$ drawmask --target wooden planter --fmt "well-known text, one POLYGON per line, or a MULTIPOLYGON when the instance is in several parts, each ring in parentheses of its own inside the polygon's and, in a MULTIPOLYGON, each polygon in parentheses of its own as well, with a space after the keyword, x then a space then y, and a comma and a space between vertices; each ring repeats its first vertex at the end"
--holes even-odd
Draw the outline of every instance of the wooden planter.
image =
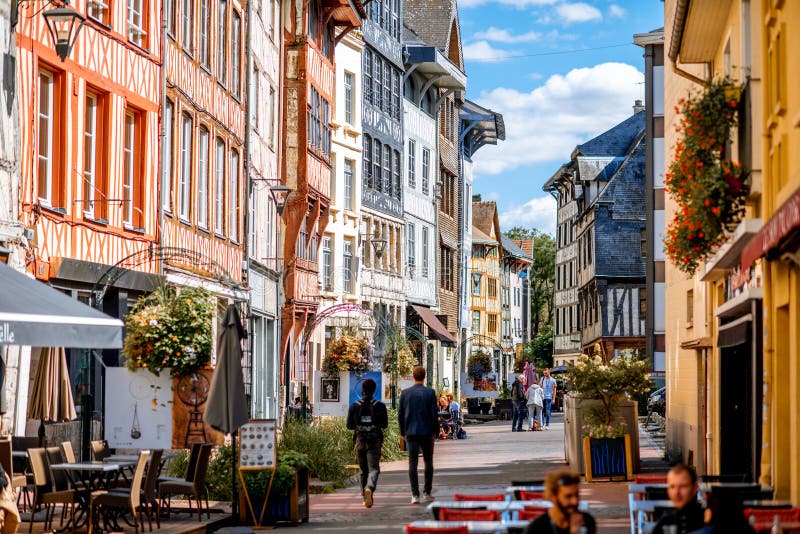
MULTIPOLYGON (((310 505, 309 500, 309 470, 304 468, 295 472, 295 483, 287 495, 270 494, 263 517, 263 524, 272 525, 283 522, 290 522, 296 526, 309 520, 310 505)), ((244 525, 255 525, 258 519, 252 517, 244 500, 244 496, 240 493, 240 519, 244 525)), ((255 514, 260 514, 263 498, 257 502, 253 502, 255 514)))
POLYGON ((626 433, 624 437, 614 438, 591 438, 587 436, 583 437, 583 449, 586 481, 591 483, 594 479, 617 480, 632 480, 633 476, 630 435, 626 433))

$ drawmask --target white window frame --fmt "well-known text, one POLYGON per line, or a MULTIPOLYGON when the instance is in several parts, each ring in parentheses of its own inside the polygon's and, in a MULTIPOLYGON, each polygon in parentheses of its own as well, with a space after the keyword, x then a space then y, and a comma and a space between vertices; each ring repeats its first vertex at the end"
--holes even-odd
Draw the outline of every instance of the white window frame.
POLYGON ((164 129, 164 165, 161 188, 161 204, 164 211, 172 212, 172 172, 173 156, 174 134, 174 111, 175 107, 172 100, 168 99, 165 106, 164 129))
POLYGON ((208 229, 208 193, 209 171, 209 146, 210 132, 205 126, 201 126, 199 131, 198 144, 198 164, 197 205, 197 223, 200 228, 208 229))
POLYGON ((211 39, 210 29, 206 21, 211 21, 211 15, 210 4, 211 0, 200 0, 200 5, 198 47, 199 63, 206 68, 210 67, 210 37, 211 39))
POLYGON ((413 139, 408 139, 408 164, 407 162, 408 169, 408 187, 415 189, 416 187, 416 141, 413 139))
POLYGON ((343 244, 343 291, 348 294, 352 294, 353 292, 354 265, 353 252, 354 247, 352 239, 344 239, 343 244))
POLYGON ((144 29, 144 21, 142 0, 127 0, 127 21, 128 27, 127 36, 129 41, 140 47, 143 47, 144 37, 148 34, 144 29))
POLYGON ((269 100, 269 146, 274 149, 275 139, 275 133, 276 129, 275 127, 278 114, 277 113, 277 109, 276 92, 274 87, 270 85, 269 100))
POLYGON ((422 192, 427 195, 429 193, 430 175, 430 168, 431 152, 429 148, 423 146, 422 153, 422 192))
POLYGON ((39 134, 38 139, 42 139, 41 130, 46 128, 45 144, 38 143, 37 160, 37 193, 40 202, 47 206, 52 206, 53 196, 53 136, 55 77, 51 71, 39 70, 38 113, 38 124, 39 134), (47 101, 43 110, 42 99, 43 90, 47 96, 47 101), (45 176, 41 177, 43 169, 45 176), (44 185, 44 191, 41 190, 44 185))
POLYGON ((344 164, 344 190, 343 207, 347 210, 354 210, 354 191, 353 193, 354 186, 355 160, 345 159, 344 164))
POLYGON ((93 92, 87 91, 85 100, 84 121, 84 146, 83 179, 82 206, 84 214, 89 217, 94 217, 94 200, 96 188, 97 172, 97 126, 99 98, 97 94, 93 92))
POLYGON ((344 71, 344 117, 347 124, 353 124, 354 112, 354 88, 355 78, 354 74, 348 71, 344 71))
POLYGON ((240 170, 239 166, 240 158, 238 150, 231 148, 230 155, 230 170, 229 206, 230 215, 229 226, 229 236, 232 241, 238 242, 239 212, 239 176, 240 170))
POLYGON ((428 279, 429 275, 429 230, 428 226, 422 225, 422 265, 421 263, 422 270, 422 276, 428 279))
POLYGON ((135 155, 135 113, 130 110, 126 110, 125 115, 123 143, 124 162, 122 191, 123 225, 127 228, 133 228, 133 212, 134 194, 133 187, 134 181, 135 155))
POLYGON ((189 221, 190 211, 191 169, 193 157, 192 150, 192 141, 194 126, 194 119, 189 113, 185 112, 181 114, 181 165, 179 183, 179 198, 178 213, 179 217, 187 222, 189 221))
POLYGON ((215 231, 219 236, 224 236, 225 230, 225 171, 226 149, 224 140, 220 137, 217 137, 215 143, 215 231))
POLYGON ((322 251, 321 258, 322 262, 323 288, 324 291, 332 291, 333 289, 332 279, 333 255, 333 238, 329 235, 323 235, 322 244, 322 251))
POLYGON ((226 84, 227 30, 227 0, 219 0, 217 12, 217 62, 216 69, 218 80, 224 85, 226 84))
POLYGON ((193 55, 195 53, 194 42, 194 0, 182 0, 181 5, 181 43, 184 49, 193 55))
POLYGON ((109 12, 109 3, 102 0, 87 0, 87 15, 91 18, 100 22, 104 24, 107 24, 105 15, 109 12))
POLYGON ((231 57, 232 69, 231 91, 233 95, 239 97, 241 94, 241 81, 242 59, 241 45, 242 43, 242 31, 243 27, 242 20, 242 15, 235 9, 232 10, 231 33, 231 57))
POLYGON ((416 229, 414 223, 408 222, 406 225, 406 256, 407 254, 406 262, 410 277, 414 275, 416 264, 416 229))

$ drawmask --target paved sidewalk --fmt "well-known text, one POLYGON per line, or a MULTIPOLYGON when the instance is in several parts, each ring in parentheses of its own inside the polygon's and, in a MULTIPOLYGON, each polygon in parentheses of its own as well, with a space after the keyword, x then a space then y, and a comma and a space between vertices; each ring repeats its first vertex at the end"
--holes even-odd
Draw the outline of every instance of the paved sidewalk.
MULTIPOLYGON (((502 492, 512 479, 540 479, 548 469, 564 466, 563 424, 561 414, 555 414, 550 431, 513 433, 509 421, 465 426, 469 436, 467 440, 443 441, 437 442, 434 456, 435 469, 433 494, 436 499, 448 499, 455 493, 481 493, 502 492)), ((340 490, 335 493, 311 496, 311 518, 308 524, 301 525, 298 529, 322 532, 399 532, 406 523, 414 520, 431 518, 425 511, 425 505, 411 505, 407 471, 407 460, 382 464, 382 471, 372 509, 366 509, 362 506, 358 487, 352 487, 340 490)), ((590 512, 597 518, 601 533, 621 534, 630 531, 627 502, 627 483, 582 484, 582 498, 590 503, 590 512)), ((667 470, 659 460, 661 452, 656 445, 642 436, 640 453, 646 470, 667 470)), ((422 461, 420 457, 420 484, 422 484, 422 461)))

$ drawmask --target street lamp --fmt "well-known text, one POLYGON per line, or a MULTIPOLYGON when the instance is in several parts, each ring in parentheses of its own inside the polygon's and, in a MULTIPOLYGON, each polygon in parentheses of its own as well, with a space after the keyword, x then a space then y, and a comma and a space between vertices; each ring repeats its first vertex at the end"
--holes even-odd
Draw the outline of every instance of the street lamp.
POLYGON ((387 240, 379 237, 373 237, 370 241, 373 247, 374 252, 377 258, 381 258, 384 252, 387 245, 387 240))
POLYGON ((63 63, 69 55, 85 22, 85 17, 70 7, 68 0, 65 0, 64 5, 60 7, 49 10, 42 13, 46 23, 54 45, 57 54, 63 63))
POLYGON ((288 198, 293 191, 293 189, 284 185, 279 184, 270 187, 270 192, 276 207, 276 211, 279 217, 281 216, 285 208, 288 198))

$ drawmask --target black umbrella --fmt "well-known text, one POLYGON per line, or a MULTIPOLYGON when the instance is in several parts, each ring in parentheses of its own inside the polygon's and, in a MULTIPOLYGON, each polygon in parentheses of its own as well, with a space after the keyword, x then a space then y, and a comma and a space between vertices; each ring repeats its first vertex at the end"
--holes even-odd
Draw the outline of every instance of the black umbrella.
POLYGON ((555 374, 567 372, 568 369, 566 365, 561 365, 550 369, 550 374, 555 374))
POLYGON ((232 452, 232 510, 235 519, 238 502, 236 498, 236 431, 243 425, 248 422, 249 414, 241 363, 242 355, 241 342, 247 336, 241 323, 237 309, 233 304, 228 306, 217 346, 217 363, 211 382, 203 419, 214 428, 225 434, 231 434, 232 452))

